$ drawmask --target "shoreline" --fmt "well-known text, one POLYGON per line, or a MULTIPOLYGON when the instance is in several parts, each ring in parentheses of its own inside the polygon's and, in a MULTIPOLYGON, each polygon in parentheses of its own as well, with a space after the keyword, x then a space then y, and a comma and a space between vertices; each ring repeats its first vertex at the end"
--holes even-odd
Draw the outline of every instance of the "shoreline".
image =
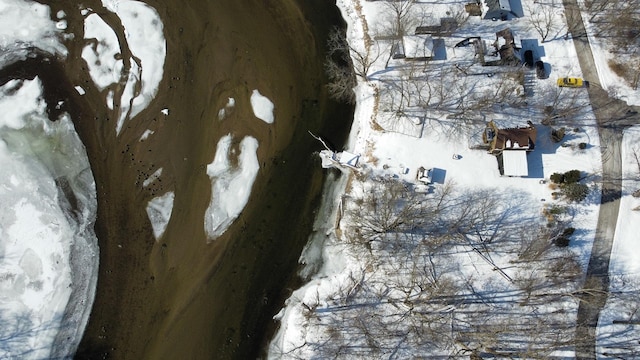
MULTIPOLYGON (((322 193, 322 201, 314 221, 314 231, 309 237, 299 258, 299 268, 297 272, 301 281, 289 294, 280 310, 274 317, 277 324, 273 334, 266 344, 268 356, 274 351, 277 355, 282 348, 283 334, 287 331, 288 317, 293 315, 293 305, 297 302, 301 302, 300 298, 306 291, 306 287, 312 283, 314 279, 331 275, 325 273, 324 263, 332 257, 331 250, 326 246, 327 242, 338 241, 341 235, 335 233, 339 228, 341 203, 355 172, 342 173, 336 180, 331 172, 338 169, 323 170, 328 173, 322 193), (331 196, 325 196, 328 192, 331 196)), ((373 119, 377 108, 378 96, 369 84, 359 81, 354 91, 356 92, 356 101, 350 130, 343 150, 366 156, 357 150, 365 150, 366 135, 362 134, 370 128, 361 119, 373 119), (369 105, 368 99, 373 99, 373 104, 369 105), (365 116, 357 114, 371 112, 365 116)), ((343 20, 347 25, 347 41, 354 41, 349 36, 349 31, 353 31, 355 26, 366 27, 359 21, 366 21, 359 15, 356 20, 352 19, 349 14, 356 11, 356 7, 347 7, 354 2, 347 0, 338 0, 336 6, 340 11, 343 20)))

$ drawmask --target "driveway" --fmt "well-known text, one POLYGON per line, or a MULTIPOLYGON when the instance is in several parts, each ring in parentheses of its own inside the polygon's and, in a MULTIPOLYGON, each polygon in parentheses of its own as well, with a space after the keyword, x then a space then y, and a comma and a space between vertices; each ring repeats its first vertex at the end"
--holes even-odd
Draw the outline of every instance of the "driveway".
POLYGON ((638 122, 638 115, 633 113, 634 108, 628 106, 625 102, 610 98, 605 90, 601 86, 593 56, 576 0, 563 0, 573 40, 585 80, 589 81, 588 94, 598 123, 602 157, 603 173, 601 206, 593 245, 578 309, 576 333, 576 359, 596 359, 596 333, 599 316, 607 300, 609 288, 609 264, 620 204, 622 171, 621 162, 621 142, 624 128, 638 122))

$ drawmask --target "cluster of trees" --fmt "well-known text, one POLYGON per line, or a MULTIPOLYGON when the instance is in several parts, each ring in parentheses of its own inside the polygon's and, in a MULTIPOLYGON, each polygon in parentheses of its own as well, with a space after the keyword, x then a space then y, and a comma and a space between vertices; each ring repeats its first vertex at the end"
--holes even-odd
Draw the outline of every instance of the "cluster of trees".
POLYGON ((522 89, 522 69, 514 69, 510 71, 503 71, 492 79, 491 86, 480 86, 480 81, 485 74, 473 74, 469 64, 463 66, 458 64, 419 62, 408 62, 400 71, 400 75, 387 78, 380 78, 380 96, 381 110, 397 117, 401 116, 413 118, 422 117, 432 126, 439 126, 440 130, 447 132, 459 132, 472 125, 484 124, 486 120, 481 114, 489 112, 503 106, 514 107, 521 107, 525 105, 522 89), (441 122, 445 118, 455 119, 455 121, 441 122))
POLYGON ((304 313, 309 326, 318 331, 301 346, 282 354, 286 358, 311 356, 321 358, 351 357, 364 358, 418 358, 428 356, 461 357, 489 355, 501 357, 544 358, 556 351, 571 348, 576 341, 574 337, 575 317, 583 270, 572 250, 554 245, 556 229, 536 225, 539 219, 523 216, 529 200, 519 194, 484 191, 459 191, 451 184, 445 184, 430 194, 415 192, 410 185, 395 180, 382 180, 370 185, 361 184, 360 195, 345 202, 344 224, 351 224, 344 231, 346 238, 345 249, 359 266, 348 275, 330 295, 304 304, 304 313))
POLYGON ((588 21, 594 25, 597 30, 596 36, 606 39, 610 46, 609 51, 615 54, 616 58, 608 63, 616 73, 627 81, 629 85, 636 89, 640 82, 640 0, 585 0, 584 5, 590 16, 588 21))
POLYGON ((560 192, 558 193, 554 193, 554 196, 563 195, 567 200, 572 201, 579 202, 585 199, 589 193, 589 189, 587 185, 580 183, 581 177, 581 172, 578 170, 571 170, 564 173, 553 173, 550 177, 553 187, 559 188, 560 192))

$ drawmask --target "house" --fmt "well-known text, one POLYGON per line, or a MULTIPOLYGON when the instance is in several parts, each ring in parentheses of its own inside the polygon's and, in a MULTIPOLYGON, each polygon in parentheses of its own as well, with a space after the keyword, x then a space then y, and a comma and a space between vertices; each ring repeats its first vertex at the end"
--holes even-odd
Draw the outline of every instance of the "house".
POLYGON ((494 21, 501 20, 507 20, 511 17, 517 17, 517 15, 513 12, 511 7, 510 0, 484 0, 484 5, 483 10, 484 14, 483 19, 490 19, 494 21))
POLYGON ((509 128, 501 129, 491 120, 487 125, 483 134, 483 142, 489 145, 488 152, 498 157, 499 166, 502 175, 511 176, 528 176, 528 168, 527 153, 533 151, 535 146, 537 130, 529 120, 526 127, 509 128))
POLYGON ((530 121, 527 122, 528 125, 524 127, 510 128, 506 128, 502 129, 498 128, 494 121, 490 121, 487 125, 483 134, 483 142, 489 145, 489 153, 496 155, 501 153, 505 150, 521 150, 530 151, 534 150, 537 131, 536 129, 530 121))
POLYGON ((428 60, 432 58, 434 45, 432 37, 428 35, 406 35, 402 37, 402 41, 396 49, 395 48, 393 58, 403 58, 409 60, 428 60))

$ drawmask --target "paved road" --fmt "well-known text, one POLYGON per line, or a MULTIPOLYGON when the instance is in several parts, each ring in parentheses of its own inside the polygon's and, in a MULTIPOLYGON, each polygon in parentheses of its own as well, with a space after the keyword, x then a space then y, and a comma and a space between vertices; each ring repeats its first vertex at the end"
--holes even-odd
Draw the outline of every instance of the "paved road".
POLYGON ((569 25, 584 78, 589 81, 588 93, 599 127, 603 172, 602 197, 596 233, 578 310, 576 333, 576 359, 596 359, 596 331, 600 313, 607 301, 609 286, 609 263, 620 204, 622 171, 621 164, 621 143, 624 127, 639 123, 637 110, 628 106, 623 102, 609 97, 607 92, 601 87, 596 66, 586 34, 583 21, 576 0, 563 0, 568 20, 572 20, 569 25))

